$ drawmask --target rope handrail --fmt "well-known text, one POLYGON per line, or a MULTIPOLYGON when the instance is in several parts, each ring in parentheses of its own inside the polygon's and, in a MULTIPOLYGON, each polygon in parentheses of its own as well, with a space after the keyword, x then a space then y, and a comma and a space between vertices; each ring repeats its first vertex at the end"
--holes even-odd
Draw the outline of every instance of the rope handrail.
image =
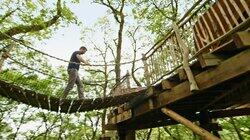
MULTIPOLYGON (((51 74, 47 74, 49 73, 41 70, 38 70, 26 65, 27 64, 24 64, 18 61, 13 58, 9 57, 9 59, 13 61, 15 63, 30 70, 37 72, 41 74, 46 75, 53 78, 63 81, 67 82, 67 80, 60 77, 55 76, 51 74)), ((83 84, 85 84, 91 86, 100 86, 102 87, 104 83, 105 82, 109 82, 117 79, 115 78, 111 78, 113 79, 109 79, 105 81, 86 81, 82 80, 83 84)), ((125 75, 120 79, 121 81, 112 86, 111 91, 113 91, 116 87, 120 85, 126 80, 127 76, 127 74, 125 75)))
MULTIPOLYGON (((34 48, 29 46, 22 41, 24 40, 20 40, 15 38, 8 35, 5 35, 12 40, 19 43, 21 45, 27 48, 37 52, 43 55, 45 55, 58 60, 61 61, 69 63, 74 63, 76 62, 73 62, 67 61, 63 59, 50 55, 39 50, 35 49, 34 48)), ((38 72, 38 73, 52 77, 56 79, 66 81, 66 80, 56 76, 49 74, 46 72, 35 69, 28 66, 27 65, 17 61, 17 60, 14 59, 10 57, 11 60, 16 63, 23 67, 26 67, 28 69, 38 72)), ((103 86, 100 84, 96 84, 102 82, 107 82, 112 81, 117 79, 115 78, 111 78, 113 79, 109 79, 105 81, 96 81, 92 83, 91 83, 84 81, 83 82, 84 84, 91 85, 98 85, 103 86)), ((143 58, 131 61, 121 63, 121 65, 128 64, 142 60, 142 59, 143 58)), ((107 64, 105 65, 90 65, 93 66, 112 66, 116 64, 107 64)), ((114 86, 114 88, 118 85, 122 83, 121 81, 120 83, 116 83, 114 86)), ((121 80, 125 77, 127 76, 125 74, 121 79, 121 80)), ((81 63, 80 64, 80 65, 87 66, 81 63)), ((4 50, 5 46, 4 48, 1 50, 4 50)), ((137 68, 136 72, 138 70, 137 68)), ((77 64, 78 64, 80 63, 76 63, 77 64)))
MULTIPOLYGON (((51 74, 47 74, 49 73, 41 70, 39 70, 35 69, 29 66, 18 61, 11 57, 8 58, 13 61, 15 63, 30 70, 37 72, 41 74, 46 75, 50 77, 52 77, 59 80, 66 81, 67 81, 67 80, 60 77, 55 76, 51 74)), ((106 81, 97 81, 91 82, 83 81, 84 84, 93 85, 100 85, 102 84, 98 84, 96 83, 107 82, 112 81, 116 79, 117 78, 111 78, 113 79, 109 79, 106 81)))
MULTIPOLYGON (((16 63, 23 67, 24 67, 30 70, 35 71, 41 74, 46 75, 59 80, 66 81, 65 79, 49 74, 46 72, 32 68, 20 62, 19 62, 12 58, 9 59, 16 63)), ((96 83, 90 83, 86 81, 83 81, 83 85, 84 84, 91 86, 99 86, 103 87, 103 84, 105 83, 100 84, 100 83, 96 81, 94 82, 96 83)), ((107 95, 104 97, 108 98, 113 97, 112 90, 113 90, 122 82, 124 81, 121 81, 120 83, 116 83, 111 89, 112 89, 109 95, 108 93, 108 97, 107 95)), ((109 102, 106 103, 112 103, 114 99, 110 99, 109 102)), ((101 104, 100 105, 96 105, 96 108, 100 108, 101 104)), ((126 79, 126 75, 121 78, 122 79, 126 79)), ((108 81, 115 80, 115 77, 114 79, 111 79, 108 81)), ((105 81, 101 81, 99 82, 104 82, 105 81)), ((128 99, 123 99, 126 100, 128 99)), ((93 102, 95 101, 94 99, 93 102)), ((108 82, 107 80, 106 82, 108 82)), ((87 100, 89 100, 88 98, 87 100)))
MULTIPOLYGON (((66 79, 61 78, 50 74, 49 75, 47 71, 38 70, 31 67, 26 64, 24 64, 18 61, 11 57, 7 57, 15 63, 30 70, 38 72, 38 73, 52 77, 56 79, 66 81, 66 79)), ((106 80, 102 81, 96 81, 92 82, 92 84, 86 81, 82 82, 85 84, 92 85, 97 85, 97 83, 104 82, 109 82, 117 79, 115 78, 111 78, 113 79, 109 79, 105 81, 106 80)), ((124 75, 124 76, 120 78, 121 82, 116 84, 118 84, 118 85, 122 83, 126 78, 127 74, 124 75)), ((140 67, 135 70, 133 71, 135 72, 140 69, 144 67, 140 67)))
MULTIPOLYGON (((107 64, 94 64, 88 65, 80 63, 72 62, 68 61, 58 57, 56 57, 47 53, 41 51, 29 46, 22 40, 17 39, 6 34, 0 31, 3 35, 4 34, 10 39, 29 49, 30 49, 41 54, 57 60, 60 61, 68 63, 72 63, 79 64, 83 66, 113 66, 117 65, 115 63, 107 62, 107 64)), ((142 58, 137 59, 132 61, 123 62, 119 64, 121 65, 124 65, 134 63, 132 62, 137 62, 142 60, 142 58)))

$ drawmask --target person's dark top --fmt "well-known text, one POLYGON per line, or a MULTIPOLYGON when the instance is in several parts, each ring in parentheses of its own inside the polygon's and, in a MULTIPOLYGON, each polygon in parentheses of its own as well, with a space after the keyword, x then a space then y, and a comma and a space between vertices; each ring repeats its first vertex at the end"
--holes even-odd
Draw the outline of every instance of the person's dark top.
POLYGON ((75 69, 79 70, 80 62, 81 61, 77 58, 77 54, 81 54, 80 53, 79 51, 76 51, 71 55, 70 62, 75 62, 73 63, 69 63, 68 67, 68 71, 70 69, 75 69))

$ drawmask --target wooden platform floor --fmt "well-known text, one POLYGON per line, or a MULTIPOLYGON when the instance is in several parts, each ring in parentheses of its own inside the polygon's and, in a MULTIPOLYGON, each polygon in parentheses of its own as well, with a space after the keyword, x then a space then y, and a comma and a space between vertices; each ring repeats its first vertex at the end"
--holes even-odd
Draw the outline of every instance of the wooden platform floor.
POLYGON ((176 122, 169 118, 159 110, 163 107, 167 107, 193 121, 198 120, 200 116, 199 113, 205 110, 209 111, 210 117, 213 118, 217 118, 231 116, 246 115, 250 115, 250 106, 248 105, 250 102, 250 48, 224 61, 219 66, 208 68, 194 76, 200 89, 200 91, 190 92, 189 87, 189 82, 185 81, 175 86, 170 90, 162 90, 160 84, 153 87, 155 94, 148 99, 130 109, 126 117, 119 117, 119 114, 110 119, 116 120, 116 123, 110 122, 106 125, 106 129, 112 130, 117 129, 130 129, 135 130, 156 127, 175 124, 176 122))

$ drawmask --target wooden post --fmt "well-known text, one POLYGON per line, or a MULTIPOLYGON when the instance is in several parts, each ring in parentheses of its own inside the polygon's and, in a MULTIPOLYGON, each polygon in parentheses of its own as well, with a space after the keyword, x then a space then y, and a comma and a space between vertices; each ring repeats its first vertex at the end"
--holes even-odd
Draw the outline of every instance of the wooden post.
POLYGON ((118 130, 118 132, 119 140, 135 140, 135 130, 118 130))
POLYGON ((199 61, 202 68, 208 67, 215 66, 219 65, 223 60, 224 58, 222 56, 208 53, 206 54, 202 54, 198 55, 198 61, 199 61))
POLYGON ((194 124, 190 121, 183 117, 171 110, 167 108, 162 108, 161 110, 162 112, 176 121, 184 125, 190 129, 195 133, 201 136, 203 139, 208 140, 220 140, 219 138, 213 135, 204 129, 194 124))
POLYGON ((223 130, 222 129, 218 124, 219 123, 213 123, 208 111, 204 110, 206 111, 201 111, 200 113, 199 124, 200 122, 200 127, 204 128, 205 129, 210 132, 211 132, 216 136, 219 138, 220 138, 220 136, 218 132, 219 131, 223 130))
POLYGON ((239 32, 234 35, 233 38, 233 39, 235 43, 238 48, 245 48, 250 47, 250 31, 242 31, 244 32, 239 32))
POLYGON ((187 46, 184 42, 181 37, 180 32, 178 28, 178 27, 174 21, 173 24, 173 28, 175 32, 178 43, 183 50, 183 67, 186 72, 188 79, 190 83, 190 89, 191 91, 196 90, 198 90, 199 89, 196 82, 192 72, 189 66, 189 50, 187 46))
POLYGON ((127 89, 130 89, 131 87, 130 80, 130 76, 129 71, 127 71, 126 78, 126 83, 127 89))
POLYGON ((150 80, 148 67, 146 55, 144 54, 142 54, 142 59, 144 67, 144 76, 146 80, 146 84, 147 86, 150 85, 150 80))

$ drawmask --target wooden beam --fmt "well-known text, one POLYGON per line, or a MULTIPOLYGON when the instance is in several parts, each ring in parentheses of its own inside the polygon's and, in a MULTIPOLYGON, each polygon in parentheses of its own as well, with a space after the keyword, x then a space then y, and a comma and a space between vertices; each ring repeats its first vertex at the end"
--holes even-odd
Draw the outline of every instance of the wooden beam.
POLYGON ((109 122, 111 124, 116 124, 117 122, 117 115, 116 115, 112 117, 109 122))
POLYGON ((162 93, 157 97, 156 104, 157 107, 160 107, 167 104, 172 103, 172 102, 180 99, 187 96, 191 95, 190 89, 190 85, 188 81, 184 82, 178 85, 171 89, 173 90, 170 91, 166 91, 162 93))
POLYGON ((124 111, 124 112, 118 115, 117 116, 117 122, 115 123, 121 123, 119 122, 125 121, 131 118, 132 118, 132 111, 130 110, 126 111, 124 111))
POLYGON ((146 101, 142 104, 141 104, 137 107, 133 109, 133 114, 134 116, 138 116, 144 113, 145 110, 150 111, 153 109, 154 109, 153 101, 154 100, 150 99, 146 101))
POLYGON ((248 47, 249 49, 250 45, 250 31, 242 31, 244 32, 239 32, 234 35, 233 38, 234 41, 238 49, 239 48, 246 48, 248 47))
MULTIPOLYGON (((132 120, 123 123, 120 127, 128 129, 136 129, 136 130, 153 128, 158 127, 169 125, 175 125, 179 123, 173 120, 170 120, 166 118, 165 120, 157 120, 157 122, 155 117, 154 120, 156 121, 150 121, 143 123, 138 123, 138 122, 135 117, 133 123, 137 123, 135 125, 131 124, 133 122, 131 122, 132 120)), ((215 119, 227 117, 234 117, 239 116, 250 115, 250 107, 245 107, 247 108, 234 109, 218 110, 209 112, 209 117, 210 115, 211 119, 215 119)), ((198 121, 200 117, 200 114, 190 114, 189 118, 188 116, 187 118, 191 121, 198 121)), ((117 130, 118 128, 116 124, 109 124, 109 123, 105 125, 105 130, 117 130)))
POLYGON ((188 80, 188 78, 184 69, 182 68, 178 69, 177 71, 180 81, 184 81, 188 80))
POLYGON ((106 136, 102 136, 98 139, 101 140, 111 140, 111 137, 106 136))
POLYGON ((150 86, 152 87, 147 87, 149 88, 145 91, 146 92, 141 94, 129 101, 129 105, 131 109, 132 108, 136 107, 141 104, 154 95, 155 90, 154 87, 150 86))
POLYGON ((248 60, 250 57, 250 50, 246 50, 228 59, 223 62, 219 66, 215 68, 201 73, 196 76, 195 75, 195 79, 199 82, 197 82, 199 87, 202 89, 206 89, 219 84, 227 80, 231 79, 240 75, 246 73, 250 71, 250 61, 245 61, 248 60))
POLYGON ((119 140, 135 140, 135 130, 118 130, 118 132, 119 140))
MULTIPOLYGON (((239 116, 250 115, 250 109, 249 107, 247 108, 235 109, 219 110, 209 112, 209 114, 211 118, 211 119, 215 119, 229 117, 234 117, 239 116)), ((146 123, 142 125, 136 125, 140 127, 135 129, 145 129, 151 128, 164 126, 169 125, 174 125, 178 124, 178 122, 171 120, 173 121, 165 121, 151 122, 153 123, 149 122, 152 124, 146 124, 146 123)), ((200 117, 200 114, 196 114, 192 115, 189 119, 189 120, 194 121, 198 121, 200 117)), ((132 128, 134 129, 136 128, 132 128)))
MULTIPOLYGON (((200 89, 203 90, 207 89, 211 87, 219 84, 233 78, 250 71, 250 61, 246 61, 250 56, 250 50, 246 50, 228 59, 223 62, 218 66, 214 68, 212 68, 199 74, 195 76, 196 81, 200 89)), ((164 106, 172 103, 178 100, 186 97, 191 95, 190 89, 190 85, 188 81, 186 81, 174 87, 170 90, 165 91, 159 94, 156 98, 154 109, 163 107, 164 106)), ((148 108, 142 109, 141 107, 139 115, 147 112, 151 110, 152 109, 148 110, 148 108)), ((142 104, 149 104, 145 102, 140 105, 141 106, 145 106, 142 104)), ((201 93, 203 92, 198 92, 201 93)))
POLYGON ((220 124, 217 123, 209 123, 205 125, 200 126, 207 130, 212 131, 222 131, 222 127, 218 125, 220 124))
POLYGON ((108 123, 109 124, 105 124, 104 127, 105 130, 112 130, 110 131, 114 130, 117 130, 118 128, 116 124, 112 124, 108 123))
MULTIPOLYGON (((202 91, 203 90, 208 89, 214 86, 224 82, 228 80, 244 74, 250 71, 250 61, 246 61, 250 56, 250 50, 248 49, 226 60, 216 67, 203 72, 195 76, 196 81, 202 91)), ((190 89, 189 82, 186 81, 174 87, 170 90, 165 91, 158 95, 156 100, 153 100, 156 102, 150 103, 150 104, 154 104, 153 109, 161 108, 162 107, 170 104, 180 99, 182 99, 190 95, 191 95, 190 89)), ((135 117, 143 114, 152 110, 152 107, 149 107, 149 103, 145 102, 133 109, 137 110, 135 117)), ((200 92, 196 94, 199 94, 203 92, 200 92)))
POLYGON ((177 83, 172 82, 169 80, 166 79, 161 82, 162 88, 164 90, 169 90, 173 88, 176 84, 177 83))
MULTIPOLYGON (((206 71, 199 74, 195 76, 196 81, 201 90, 204 90, 216 85, 217 85, 225 81, 250 71, 250 61, 246 61, 246 59, 250 58, 250 50, 245 50, 245 51, 221 63, 222 64, 214 68, 206 71)), ((173 102, 177 100, 188 96, 191 95, 189 91, 189 82, 186 81, 174 87, 171 91, 172 92, 166 91, 159 95, 158 99, 160 103, 156 104, 162 105, 166 105, 173 102)))
POLYGON ((211 118, 217 118, 232 117, 237 116, 250 115, 250 108, 248 107, 249 108, 234 109, 227 109, 223 110, 215 111, 210 112, 211 118))
POLYGON ((194 124, 190 121, 183 117, 171 110, 167 108, 162 108, 161 110, 162 112, 176 121, 184 125, 190 129, 195 133, 199 135, 206 140, 219 140, 219 138, 213 135, 204 129, 194 124))
POLYGON ((200 54, 198 57, 198 61, 199 61, 202 68, 208 67, 215 66, 219 65, 223 60, 223 58, 217 55, 208 53, 206 54, 200 54))
POLYGON ((124 112, 123 107, 123 105, 121 105, 117 107, 118 113, 119 114, 120 114, 124 112))
POLYGON ((220 138, 220 136, 218 132, 218 131, 222 131, 222 127, 218 125, 220 124, 213 122, 212 118, 210 117, 209 112, 208 110, 203 110, 205 111, 201 111, 200 114, 199 120, 200 124, 200 128, 201 127, 208 131, 213 133, 213 134, 219 138, 220 138))

